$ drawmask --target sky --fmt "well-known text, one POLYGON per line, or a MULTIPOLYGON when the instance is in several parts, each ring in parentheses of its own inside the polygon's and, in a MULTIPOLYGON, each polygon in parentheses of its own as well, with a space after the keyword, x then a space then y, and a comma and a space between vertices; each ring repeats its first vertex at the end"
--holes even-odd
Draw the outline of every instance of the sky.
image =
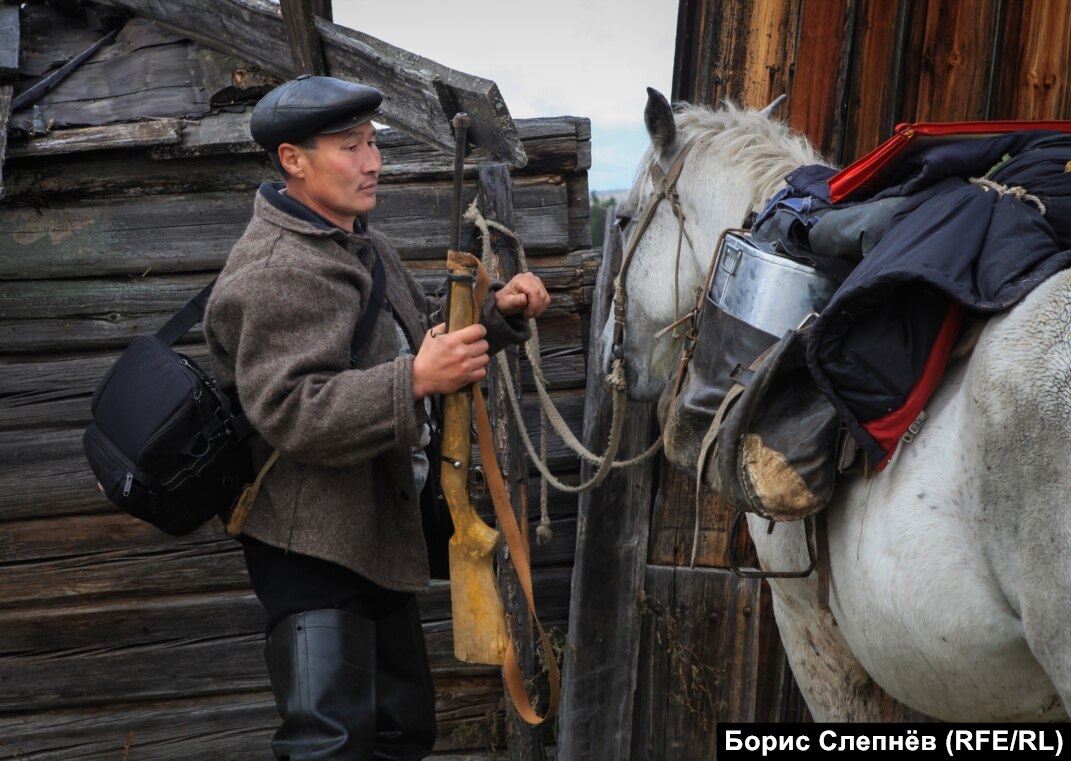
POLYGON ((495 81, 514 119, 569 115, 590 118, 592 130, 592 166, 587 177, 590 190, 606 192, 627 189, 648 142, 642 119, 648 85, 670 96, 678 0, 538 0, 521 3, 514 0, 399 0, 370 3, 365 0, 332 0, 334 21, 468 74, 495 81))

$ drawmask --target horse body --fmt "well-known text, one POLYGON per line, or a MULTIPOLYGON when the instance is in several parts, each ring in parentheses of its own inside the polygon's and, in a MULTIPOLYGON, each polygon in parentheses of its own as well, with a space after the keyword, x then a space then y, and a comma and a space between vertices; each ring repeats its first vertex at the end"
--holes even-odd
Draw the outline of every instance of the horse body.
MULTIPOLYGON (((911 711, 948 721, 1067 720, 1071 696, 1071 630, 1065 621, 1071 604, 1071 515, 1065 504, 1071 483, 1065 446, 1071 421, 1071 273, 1065 272, 1042 284, 1010 312, 989 320, 970 356, 954 360, 927 407, 929 418, 915 441, 901 445, 889 465, 876 476, 843 478, 826 513, 831 574, 830 611, 819 609, 817 579, 770 579, 777 622, 796 680, 816 720, 869 721, 908 719, 911 711), (894 707, 874 696, 873 683, 904 705, 894 707)), ((662 288, 632 288, 627 304, 625 358, 635 362, 627 375, 642 380, 644 392, 666 385, 673 365, 642 364, 654 356, 651 334, 673 319, 672 300, 662 288)), ((803 568, 808 562, 801 523, 774 524, 749 514, 748 523, 762 566, 770 571, 803 568)), ((666 271, 677 234, 675 221, 647 231, 635 254, 643 272, 666 271)), ((689 235, 710 242, 705 255, 712 256, 714 236, 697 228, 738 226, 740 219, 714 216, 681 174, 680 200, 696 199, 689 235)), ((706 272, 703 263, 680 281, 690 294, 706 272)), ((706 170, 694 149, 695 173, 706 170)), ((654 153, 674 150, 654 140, 654 153)), ((673 118, 666 103, 660 118, 673 118)), ((750 204, 747 190, 735 194, 750 204)), ((679 346, 660 350, 674 356, 679 346)))

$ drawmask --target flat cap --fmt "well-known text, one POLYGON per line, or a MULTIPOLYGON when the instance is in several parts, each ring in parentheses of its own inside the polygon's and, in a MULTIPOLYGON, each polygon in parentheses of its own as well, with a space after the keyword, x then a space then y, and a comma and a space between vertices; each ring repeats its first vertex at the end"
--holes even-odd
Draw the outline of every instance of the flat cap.
POLYGON ((297 143, 313 135, 343 131, 370 119, 377 114, 383 95, 375 88, 330 77, 303 75, 271 90, 255 105, 250 122, 250 132, 253 139, 266 150, 273 151, 282 143, 297 143))

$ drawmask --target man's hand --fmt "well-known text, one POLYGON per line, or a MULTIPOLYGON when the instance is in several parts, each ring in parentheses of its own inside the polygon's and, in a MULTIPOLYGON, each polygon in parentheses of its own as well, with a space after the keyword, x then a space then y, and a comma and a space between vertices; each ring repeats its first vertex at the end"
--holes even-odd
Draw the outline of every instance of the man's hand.
POLYGON ((445 332, 446 326, 441 324, 434 327, 427 333, 413 362, 412 379, 414 398, 419 399, 429 395, 451 393, 474 382, 481 380, 486 376, 486 367, 489 362, 489 343, 485 340, 486 328, 477 323, 450 333, 445 332))
POLYGON ((527 319, 537 317, 544 312, 550 302, 550 298, 541 280, 532 273, 521 273, 512 278, 504 287, 495 292, 496 309, 505 316, 522 314, 527 319))

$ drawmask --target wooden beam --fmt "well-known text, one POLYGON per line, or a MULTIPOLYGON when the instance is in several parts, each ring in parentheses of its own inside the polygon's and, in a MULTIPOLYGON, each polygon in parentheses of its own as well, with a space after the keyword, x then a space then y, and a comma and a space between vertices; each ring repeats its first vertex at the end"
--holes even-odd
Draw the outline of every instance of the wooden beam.
POLYGON ((5 192, 3 172, 3 168, 6 161, 7 147, 7 135, 11 112, 11 104, 13 96, 13 85, 0 85, 0 199, 5 198, 5 192))
MULTIPOLYGON (((613 471, 598 489, 581 494, 578 509, 578 531, 561 702, 557 753, 560 759, 631 759, 633 708, 640 639, 640 614, 656 460, 652 458, 643 464, 613 471)), ((601 357, 602 328, 609 311, 612 282, 621 258, 621 235, 608 212, 604 256, 592 302, 589 357, 601 357)), ((599 362, 593 360, 588 366, 588 395, 585 401, 584 445, 591 450, 602 453, 611 422, 607 389, 599 362)), ((658 433, 654 404, 628 403, 619 460, 639 455, 658 433)), ((586 464, 582 469, 582 478, 590 478, 594 469, 586 464)))
MULTIPOLYGON (((382 120, 452 154, 454 142, 449 120, 462 109, 473 119, 468 134, 471 142, 516 167, 525 165, 527 158, 504 100, 494 82, 457 71, 364 34, 334 24, 321 18, 315 21, 323 46, 328 74, 369 84, 383 90, 382 120)), ((230 53, 288 79, 294 75, 279 8, 269 0, 189 0, 183 3, 161 3, 154 0, 101 0, 98 4, 129 9, 197 42, 230 53)))
POLYGON ((0 84, 10 84, 16 82, 18 78, 20 33, 19 4, 5 4, 0 6, 0 84))
MULTIPOLYGON (((525 461, 518 426, 510 405, 505 384, 515 383, 519 375, 519 361, 517 347, 504 349, 508 370, 502 374, 496 360, 489 371, 488 406, 493 420, 496 458, 506 484, 514 513, 528 544, 527 485, 525 461)), ((503 541, 497 551, 499 575, 498 579, 512 642, 517 646, 519 662, 525 681, 532 680, 536 676, 532 623, 524 593, 515 574, 511 570, 511 562, 503 541)), ((486 219, 496 221, 511 230, 514 226, 513 189, 508 166, 501 163, 481 164, 478 171, 480 209, 486 219)), ((545 758, 541 734, 522 720, 510 702, 506 721, 508 745, 512 752, 512 761, 533 761, 545 758)), ((517 256, 511 241, 501 233, 491 232, 492 260, 485 263, 492 278, 507 283, 518 271, 517 256)))
POLYGON ((315 26, 314 17, 313 0, 280 0, 280 8, 288 41, 290 46, 293 67, 296 73, 322 76, 326 74, 326 70, 320 38, 315 26))
POLYGON ((161 119, 157 120, 60 130, 30 140, 25 143, 11 146, 7 156, 18 157, 40 155, 55 155, 97 150, 151 148, 181 142, 182 121, 177 119, 161 119))

